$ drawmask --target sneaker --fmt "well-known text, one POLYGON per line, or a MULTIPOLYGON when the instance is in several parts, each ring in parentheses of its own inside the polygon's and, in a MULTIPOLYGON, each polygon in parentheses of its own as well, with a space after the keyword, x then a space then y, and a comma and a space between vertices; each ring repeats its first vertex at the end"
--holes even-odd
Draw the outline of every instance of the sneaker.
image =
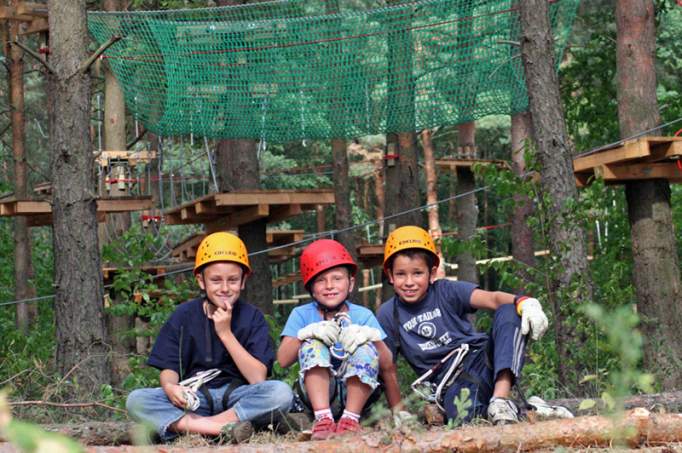
POLYGON ((347 417, 342 417, 339 421, 336 428, 336 434, 340 435, 350 433, 358 433, 362 431, 362 429, 359 423, 351 418, 347 417))
POLYGON ((498 397, 493 397, 490 401, 487 411, 488 420, 495 425, 500 425, 516 423, 519 421, 519 410, 516 404, 512 400, 498 397))
POLYGON ((543 418, 549 419, 564 418, 574 418, 574 416, 566 407, 560 406, 553 406, 536 396, 531 396, 527 401, 531 408, 536 411, 537 415, 543 418))
POLYGON ((336 431, 336 424, 332 418, 325 417, 320 419, 313 422, 311 440, 325 440, 335 435, 336 431))
POLYGON ((238 422, 229 423, 223 426, 218 439, 220 443, 232 443, 237 444, 242 443, 250 439, 254 432, 253 424, 249 421, 236 421, 238 422))

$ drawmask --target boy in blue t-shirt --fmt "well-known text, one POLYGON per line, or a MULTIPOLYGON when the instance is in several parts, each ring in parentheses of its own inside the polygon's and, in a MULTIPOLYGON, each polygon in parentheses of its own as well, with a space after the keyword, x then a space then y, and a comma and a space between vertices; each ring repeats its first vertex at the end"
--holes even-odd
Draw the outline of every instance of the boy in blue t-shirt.
POLYGON ((378 315, 379 322, 388 336, 386 343, 396 357, 399 350, 418 375, 423 376, 413 384, 413 389, 436 402, 445 412, 448 419, 452 420, 458 417, 454 400, 464 388, 468 389, 473 405, 467 414, 459 414, 459 420, 467 421, 486 413, 494 424, 518 422, 518 408, 509 398, 513 382, 519 377, 523 362, 527 333, 532 332, 533 339, 541 338, 549 325, 539 301, 533 298, 519 297, 500 291, 493 292, 482 290, 472 283, 443 280, 434 281, 439 260, 433 240, 424 229, 414 226, 406 226, 397 229, 388 236, 385 246, 384 270, 394 288, 395 296, 381 305, 378 315), (495 310, 491 336, 476 331, 465 316, 479 309, 495 310))
POLYGON ((291 313, 281 335, 282 339, 276 358, 283 368, 289 367, 298 359, 301 368, 299 382, 304 402, 313 410, 315 417, 312 430, 312 440, 322 440, 332 436, 361 430, 359 422, 363 409, 378 397, 379 375, 381 375, 390 407, 396 409, 400 402, 400 394, 395 367, 391 353, 382 340, 386 337, 373 313, 364 307, 350 303, 347 299, 353 287, 357 266, 343 245, 333 240, 323 239, 311 243, 303 252, 300 259, 301 274, 304 285, 313 298, 313 302, 296 308, 291 313), (330 407, 335 400, 339 401, 345 410, 336 424, 330 407))
POLYGON ((160 387, 134 390, 127 398, 127 409, 135 419, 152 425, 162 440, 169 440, 181 433, 196 433, 215 436, 220 435, 226 440, 240 442, 249 438, 253 431, 251 421, 267 420, 288 412, 294 396, 289 386, 279 381, 266 381, 274 360, 274 350, 265 318, 259 310, 239 298, 247 277, 251 270, 245 245, 236 235, 219 231, 204 238, 197 250, 194 271, 197 281, 205 296, 180 304, 160 331, 148 361, 149 365, 160 369, 160 387))

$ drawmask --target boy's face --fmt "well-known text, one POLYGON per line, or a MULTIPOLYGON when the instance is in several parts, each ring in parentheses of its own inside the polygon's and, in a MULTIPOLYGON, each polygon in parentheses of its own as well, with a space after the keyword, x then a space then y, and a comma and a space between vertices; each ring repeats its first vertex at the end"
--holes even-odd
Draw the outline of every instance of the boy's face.
POLYGON ((428 290, 429 286, 436 274, 436 267, 429 269, 427 264, 423 257, 418 256, 412 257, 399 254, 395 258, 389 271, 389 279, 393 286, 395 292, 402 301, 408 303, 416 303, 422 300, 425 296, 428 290))
POLYGON ((333 308, 337 306, 347 299, 350 292, 354 285, 354 278, 350 276, 348 269, 342 266, 335 267, 323 272, 315 277, 310 286, 312 295, 315 300, 326 307, 333 308))
POLYGON ((232 262, 217 262, 207 265, 200 273, 196 275, 197 281, 201 289, 205 291, 210 302, 220 308, 225 309, 229 306, 232 307, 239 297, 241 292, 244 288, 246 279, 243 274, 243 270, 241 266, 232 262))

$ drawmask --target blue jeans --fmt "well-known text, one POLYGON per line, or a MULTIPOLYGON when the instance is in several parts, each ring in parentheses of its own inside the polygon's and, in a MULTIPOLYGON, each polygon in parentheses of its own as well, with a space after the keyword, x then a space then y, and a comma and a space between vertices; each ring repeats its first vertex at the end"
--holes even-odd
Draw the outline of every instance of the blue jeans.
MULTIPOLYGON (((227 400, 227 407, 223 407, 223 396, 229 384, 220 387, 207 389, 213 401, 213 411, 210 410, 210 404, 202 392, 196 392, 200 402, 200 406, 194 413, 201 416, 211 416, 233 408, 241 421, 256 421, 260 418, 266 418, 276 411, 288 412, 293 399, 293 392, 288 385, 281 381, 269 380, 255 384, 236 387, 230 394, 227 400)), ((167 397, 162 387, 137 389, 129 394, 126 404, 127 410, 133 419, 150 425, 156 430, 162 441, 169 441, 179 434, 168 430, 169 426, 181 419, 188 411, 174 406, 167 397)))

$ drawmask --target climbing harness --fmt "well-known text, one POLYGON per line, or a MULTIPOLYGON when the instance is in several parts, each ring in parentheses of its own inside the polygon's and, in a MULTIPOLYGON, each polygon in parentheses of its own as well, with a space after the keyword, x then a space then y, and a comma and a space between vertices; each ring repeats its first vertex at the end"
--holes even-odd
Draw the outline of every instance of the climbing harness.
POLYGON ((203 385, 217 377, 222 371, 218 369, 209 369, 198 373, 191 377, 179 382, 179 385, 187 387, 183 392, 186 402, 185 409, 192 411, 196 411, 199 407, 200 403, 197 392, 203 385))
POLYGON ((460 374, 462 370, 461 365, 465 357, 469 351, 469 344, 463 344, 452 350, 430 369, 414 381, 411 385, 412 390, 426 400, 437 405, 441 410, 446 412, 442 404, 445 390, 450 387, 460 374), (453 358, 442 378, 439 382, 432 382, 428 380, 451 359, 453 358))

